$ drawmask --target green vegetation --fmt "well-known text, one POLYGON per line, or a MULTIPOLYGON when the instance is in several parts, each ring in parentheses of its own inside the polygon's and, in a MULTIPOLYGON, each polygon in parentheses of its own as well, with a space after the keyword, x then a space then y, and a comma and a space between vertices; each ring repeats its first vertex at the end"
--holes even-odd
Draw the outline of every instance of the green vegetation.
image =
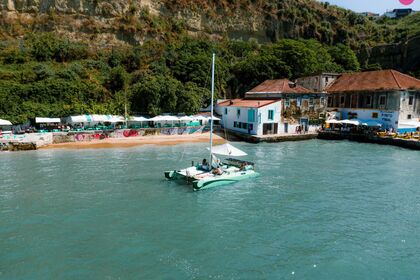
POLYGON ((182 112, 190 114, 209 104, 210 94, 209 90, 210 86, 211 54, 213 50, 217 52, 216 83, 217 96, 239 97, 248 90, 266 79, 281 78, 293 78, 322 71, 354 71, 360 69, 356 57, 349 47, 342 45, 331 47, 314 40, 299 40, 283 39, 274 44, 260 45, 253 43, 230 41, 213 42, 205 39, 196 39, 185 37, 167 44, 152 40, 141 46, 93 51, 85 44, 62 39, 49 32, 25 37, 22 41, 13 40, 3 42, 0 46, 0 116, 18 124, 36 116, 62 116, 87 113, 99 113, 122 114, 127 99, 131 113, 156 115, 164 112, 173 113, 182 112))

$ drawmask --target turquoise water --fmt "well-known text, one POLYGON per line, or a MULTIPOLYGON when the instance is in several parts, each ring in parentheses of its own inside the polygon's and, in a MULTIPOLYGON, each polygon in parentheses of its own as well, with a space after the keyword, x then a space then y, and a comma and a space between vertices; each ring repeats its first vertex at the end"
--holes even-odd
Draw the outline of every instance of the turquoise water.
POLYGON ((200 160, 206 155, 205 144, 183 145, 166 147, 146 146, 127 149, 71 150, 43 150, 31 152, 0 153, 0 279, 416 279, 420 278, 420 152, 379 145, 314 140, 313 141, 255 145, 239 143, 235 145, 248 152, 261 174, 259 178, 232 185, 200 192, 192 192, 190 188, 163 179, 163 170, 190 165, 191 159, 200 160))

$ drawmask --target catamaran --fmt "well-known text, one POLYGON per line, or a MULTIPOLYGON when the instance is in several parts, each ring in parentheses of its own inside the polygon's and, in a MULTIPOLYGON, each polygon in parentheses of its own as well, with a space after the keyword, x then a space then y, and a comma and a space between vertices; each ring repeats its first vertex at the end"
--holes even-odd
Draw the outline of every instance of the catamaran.
POLYGON ((214 87, 215 53, 212 54, 212 72, 211 95, 211 110, 210 133, 210 146, 208 149, 210 152, 210 164, 197 164, 187 168, 179 170, 165 171, 165 177, 171 180, 180 179, 192 184, 195 191, 229 184, 259 176, 259 173, 255 172, 254 163, 233 158, 238 157, 246 156, 246 153, 228 143, 216 146, 213 147, 213 121, 214 87), (216 157, 219 156, 229 156, 222 161, 216 157))

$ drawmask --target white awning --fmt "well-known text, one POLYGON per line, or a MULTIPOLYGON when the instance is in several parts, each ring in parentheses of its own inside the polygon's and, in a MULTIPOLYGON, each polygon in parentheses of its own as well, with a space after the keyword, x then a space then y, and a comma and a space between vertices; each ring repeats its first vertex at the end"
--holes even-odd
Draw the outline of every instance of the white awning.
POLYGON ((12 124, 10 121, 2 119, 0 119, 0 125, 3 126, 11 126, 12 124))
POLYGON ((61 119, 59 118, 50 118, 40 117, 36 117, 35 119, 35 123, 61 123, 61 119))
POLYGON ((326 123, 334 124, 341 123, 341 121, 334 119, 330 119, 332 120, 327 120, 326 123))
MULTIPOLYGON (((220 121, 221 119, 217 117, 213 116, 213 120, 216 121, 220 121)), ((211 116, 210 116, 206 119, 211 120, 211 116)))
MULTIPOLYGON (((235 147, 228 143, 225 144, 212 147, 212 153, 214 154, 228 156, 244 156, 248 155, 244 152, 235 147)), ((211 149, 209 148, 208 148, 209 150, 211 149)))
POLYGON ((372 120, 368 120, 366 121, 361 121, 362 123, 360 124, 364 126, 375 127, 381 127, 382 125, 383 124, 377 121, 372 120))
POLYGON ((418 121, 413 120, 409 121, 411 120, 405 120, 407 121, 403 121, 399 122, 399 127, 411 127, 415 128, 420 127, 420 122, 418 121))
POLYGON ((361 122, 355 119, 351 120, 345 119, 347 120, 343 120, 339 122, 343 124, 348 124, 355 125, 357 126, 361 124, 361 122))
POLYGON ((145 122, 150 120, 144 117, 130 117, 129 120, 131 122, 145 122))

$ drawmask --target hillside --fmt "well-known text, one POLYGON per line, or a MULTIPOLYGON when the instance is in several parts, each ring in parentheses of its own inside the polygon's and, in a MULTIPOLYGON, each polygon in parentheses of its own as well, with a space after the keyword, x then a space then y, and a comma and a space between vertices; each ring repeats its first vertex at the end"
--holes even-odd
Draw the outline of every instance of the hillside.
POLYGON ((208 35, 214 38, 223 38, 247 40, 254 39, 261 43, 272 42, 282 38, 313 38, 328 44, 341 43, 356 46, 361 42, 372 44, 387 42, 389 33, 385 28, 366 18, 347 10, 310 0, 252 1, 244 0, 229 1, 159 0, 132 0, 128 1, 114 0, 62 0, 58 1, 48 0, 32 1, 10 0, 2 0, 0 7, 2 11, 0 21, 1 37, 6 38, 15 38, 30 32, 54 32, 76 40, 88 40, 99 46, 129 44, 133 45, 140 44, 151 38, 170 40, 182 34, 198 36, 208 35))

